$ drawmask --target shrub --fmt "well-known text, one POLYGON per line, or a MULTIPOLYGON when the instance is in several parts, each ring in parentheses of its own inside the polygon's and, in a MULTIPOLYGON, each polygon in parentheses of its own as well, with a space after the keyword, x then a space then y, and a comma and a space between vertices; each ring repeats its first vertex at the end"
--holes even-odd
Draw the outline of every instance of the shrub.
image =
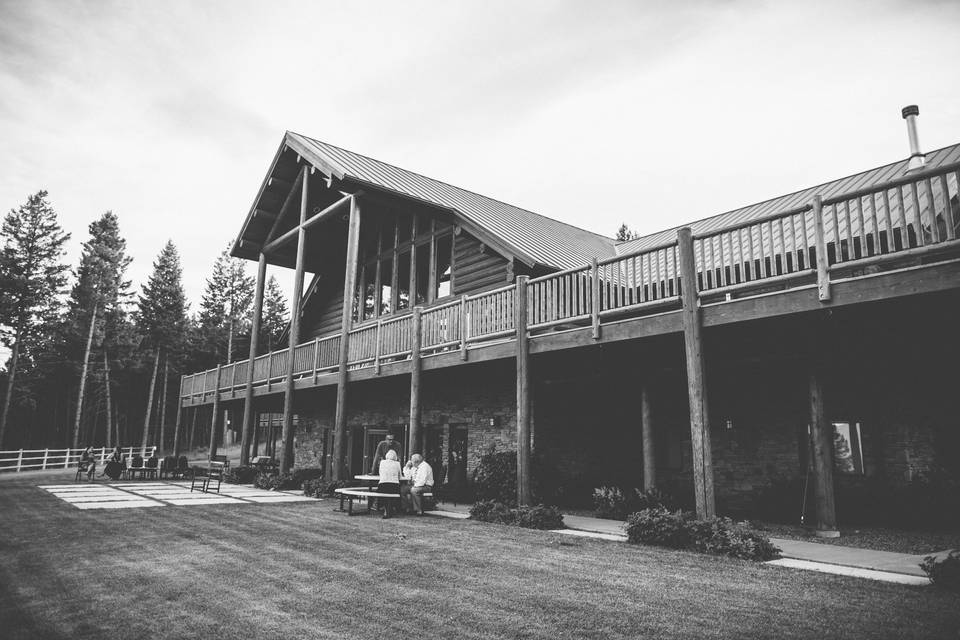
POLYGON ((492 448, 481 457, 477 467, 473 473, 473 489, 476 500, 491 500, 510 505, 516 505, 517 451, 506 451, 498 452, 492 448))
POLYGON ((625 525, 629 542, 651 544, 678 549, 694 550, 704 553, 756 560, 768 560, 777 556, 780 550, 772 544, 767 537, 727 518, 696 519, 693 513, 680 510, 674 512, 662 507, 655 507, 631 514, 625 525))
POLYGON ((315 478, 310 480, 305 481, 302 486, 304 495, 310 497, 327 497, 334 496, 335 489, 349 486, 349 481, 339 480, 327 481, 322 478, 315 478))
POLYGON ((593 490, 593 501, 595 514, 600 518, 623 520, 631 513, 648 509, 661 507, 673 511, 676 507, 675 501, 667 494, 656 489, 646 491, 636 488, 625 491, 617 487, 602 486, 593 490))
POLYGON ((938 586, 944 588, 954 591, 960 591, 960 550, 951 550, 947 555, 939 558, 936 556, 927 556, 919 566, 929 577, 931 581, 938 586))
POLYGON ((296 488, 300 488, 307 481, 311 481, 323 477, 323 468, 308 467, 294 469, 293 474, 292 473, 296 488))
POLYGON ((250 484, 254 482, 258 473, 257 469, 249 466, 238 466, 229 468, 224 475, 224 482, 232 484, 250 484))
POLYGON ((476 520, 501 524, 506 524, 535 529, 554 529, 563 528, 563 517, 557 508, 541 505, 512 508, 508 505, 501 502, 490 500, 476 502, 470 509, 470 517, 476 520))
POLYGON ((563 517, 558 508, 551 506, 538 505, 534 506, 522 506, 515 509, 515 524, 520 527, 525 528, 546 530, 559 529, 564 528, 563 517))
POLYGON ((268 490, 286 490, 298 488, 295 480, 292 474, 269 474, 261 473, 257 475, 254 483, 257 488, 268 490))

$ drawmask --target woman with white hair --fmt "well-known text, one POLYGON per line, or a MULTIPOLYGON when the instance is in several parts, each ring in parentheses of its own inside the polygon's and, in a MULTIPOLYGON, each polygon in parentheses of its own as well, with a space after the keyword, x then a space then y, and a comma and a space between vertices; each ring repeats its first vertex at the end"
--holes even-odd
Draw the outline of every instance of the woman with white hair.
MULTIPOLYGON (((401 467, 396 452, 391 449, 386 452, 384 459, 379 462, 379 481, 377 489, 378 493, 386 493, 397 495, 400 493, 400 483, 401 467)), ((382 518, 390 518, 392 499, 384 499, 383 504, 384 512, 382 518)))

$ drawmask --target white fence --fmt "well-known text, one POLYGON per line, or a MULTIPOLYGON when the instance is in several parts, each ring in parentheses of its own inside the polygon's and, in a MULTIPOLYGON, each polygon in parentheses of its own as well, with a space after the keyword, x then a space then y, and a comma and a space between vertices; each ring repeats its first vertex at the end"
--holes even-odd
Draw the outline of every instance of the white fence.
MULTIPOLYGON (((48 449, 0 451, 0 472, 17 472, 31 470, 65 469, 77 464, 84 448, 48 449)), ((122 447, 121 451, 127 459, 138 453, 145 458, 154 454, 156 447, 122 447)), ((91 449, 99 463, 105 463, 112 454, 113 449, 103 447, 91 449)))

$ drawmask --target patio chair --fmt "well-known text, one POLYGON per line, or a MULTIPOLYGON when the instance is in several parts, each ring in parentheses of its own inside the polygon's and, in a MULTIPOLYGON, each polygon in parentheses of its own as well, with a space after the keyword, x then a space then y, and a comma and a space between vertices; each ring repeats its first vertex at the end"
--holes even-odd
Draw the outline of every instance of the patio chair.
POLYGON ((190 467, 189 462, 186 456, 181 455, 177 460, 177 466, 174 472, 174 478, 186 478, 190 471, 190 467))
POLYGON ((79 461, 75 477, 75 482, 79 482, 83 474, 87 474, 87 481, 93 481, 95 476, 96 464, 94 461, 84 461, 79 461))
POLYGON ((160 462, 156 455, 154 454, 144 462, 145 476, 151 478, 156 478, 158 470, 159 462, 160 462))

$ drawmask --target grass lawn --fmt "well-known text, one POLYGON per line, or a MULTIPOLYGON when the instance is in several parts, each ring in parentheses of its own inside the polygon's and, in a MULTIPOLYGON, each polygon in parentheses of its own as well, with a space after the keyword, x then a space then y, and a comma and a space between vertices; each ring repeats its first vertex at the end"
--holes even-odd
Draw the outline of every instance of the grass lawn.
POLYGON ((334 501, 260 505, 222 505, 81 511, 36 488, 35 484, 65 482, 69 475, 0 477, 0 636, 7 638, 376 638, 403 635, 450 638, 939 638, 956 638, 960 623, 960 596, 929 587, 906 587, 680 552, 562 536, 483 523, 432 518, 349 517, 333 512, 334 501))

